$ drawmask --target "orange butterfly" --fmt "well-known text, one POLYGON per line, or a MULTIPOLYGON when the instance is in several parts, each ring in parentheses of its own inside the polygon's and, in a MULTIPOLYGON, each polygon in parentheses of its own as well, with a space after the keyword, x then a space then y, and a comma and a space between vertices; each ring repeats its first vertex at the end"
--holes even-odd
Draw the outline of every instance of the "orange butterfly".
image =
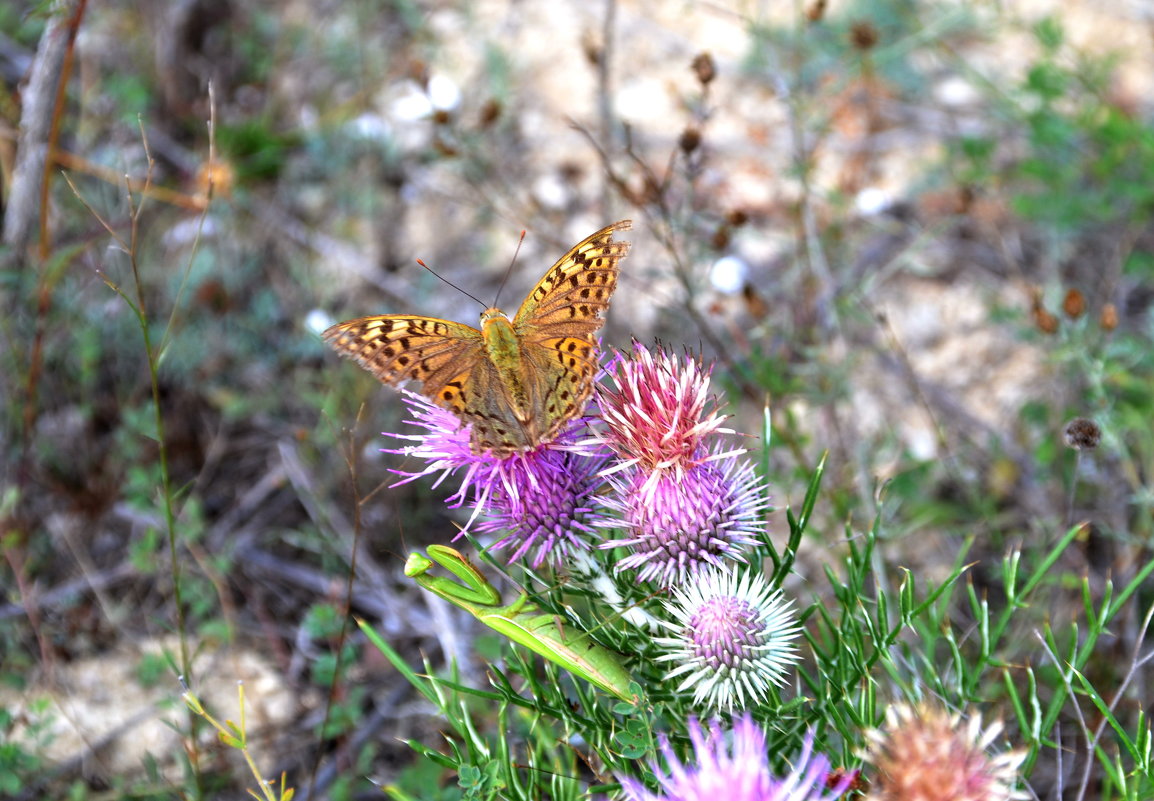
POLYGON ((490 451, 498 456, 533 448, 554 438, 566 423, 581 414, 591 394, 598 362, 594 333, 604 324, 600 314, 607 307, 617 284, 620 260, 626 255, 630 243, 612 240, 615 232, 631 229, 631 221, 623 219, 582 240, 552 266, 524 300, 513 320, 495 306, 481 313, 481 329, 448 320, 402 314, 365 317, 331 326, 322 336, 340 355, 353 359, 384 383, 395 385, 410 379, 422 382, 421 393, 472 426, 471 445, 474 452, 490 451))

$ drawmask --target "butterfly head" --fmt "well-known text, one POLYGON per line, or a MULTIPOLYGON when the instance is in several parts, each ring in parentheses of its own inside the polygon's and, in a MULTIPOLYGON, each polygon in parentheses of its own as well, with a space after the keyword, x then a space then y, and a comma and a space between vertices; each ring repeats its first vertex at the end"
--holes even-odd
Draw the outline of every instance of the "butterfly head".
POLYGON ((496 307, 491 307, 483 312, 480 317, 481 332, 488 358, 502 375, 504 381, 511 380, 510 372, 520 378, 522 345, 512 323, 506 314, 496 307))
POLYGON ((497 307, 493 306, 482 312, 480 316, 480 322, 482 331, 490 321, 497 319, 502 319, 508 321, 508 315, 497 307))

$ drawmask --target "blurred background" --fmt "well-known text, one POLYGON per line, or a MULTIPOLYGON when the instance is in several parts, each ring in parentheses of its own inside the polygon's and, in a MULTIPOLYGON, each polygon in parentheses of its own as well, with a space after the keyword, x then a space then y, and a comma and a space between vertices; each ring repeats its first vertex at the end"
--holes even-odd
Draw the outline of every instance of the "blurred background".
MULTIPOLYGON (((779 2, 501 2, 177 0, 151 4, 47 0, 0 5, 0 173, 3 179, 3 248, 0 252, 0 459, 0 742, 0 797, 118 798, 171 791, 195 762, 218 797, 241 797, 246 780, 206 728, 192 735, 175 676, 190 663, 189 685, 223 717, 237 718, 236 681, 244 680, 252 746, 269 777, 286 770, 300 797, 378 797, 365 775, 458 798, 403 740, 435 742, 437 723, 375 651, 343 631, 347 604, 417 663, 421 649, 438 668, 457 658, 464 681, 484 684, 472 650, 400 575, 409 549, 451 539, 463 517, 444 505, 455 483, 390 485, 405 464, 379 432, 404 431, 401 396, 323 347, 317 332, 350 317, 404 311, 476 324, 478 305, 419 267, 416 258, 488 304, 509 272, 499 304, 509 312, 569 246, 617 218, 635 221, 603 341, 626 350, 632 340, 703 354, 738 429, 760 450, 765 408, 772 418, 767 474, 776 508, 799 503, 812 467, 829 451, 825 486, 790 590, 811 602, 823 567, 848 538, 880 521, 881 557, 932 582, 965 560, 979 593, 1009 547, 1043 549, 1074 524, 1089 521, 1059 568, 1097 588, 1133 575, 1150 557, 1154 459, 1154 228, 1154 10, 1147 2, 886 0, 779 2), (1094 420, 1101 444, 1066 432, 1073 418, 1094 420)), ((1132 619, 1103 647, 1102 680, 1142 636, 1132 619)), ((1083 602, 1076 585, 1038 613, 1060 617, 1083 602)))

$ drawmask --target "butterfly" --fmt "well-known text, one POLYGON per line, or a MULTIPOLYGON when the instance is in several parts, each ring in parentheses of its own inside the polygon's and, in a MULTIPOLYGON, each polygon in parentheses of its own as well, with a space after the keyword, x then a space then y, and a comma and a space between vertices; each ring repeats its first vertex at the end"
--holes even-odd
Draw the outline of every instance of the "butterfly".
POLYGON ((607 226, 574 246, 548 270, 522 303, 513 319, 494 306, 481 313, 480 330, 458 322, 414 315, 394 314, 365 317, 333 325, 321 337, 341 355, 354 360, 384 384, 395 385, 410 380, 421 382, 421 393, 471 426, 471 449, 476 453, 490 452, 500 457, 531 448, 554 439, 565 424, 581 414, 592 392, 598 361, 595 333, 604 323, 599 313, 606 309, 616 287, 620 260, 626 255, 630 242, 614 241, 614 233, 632 228, 628 219, 607 226))

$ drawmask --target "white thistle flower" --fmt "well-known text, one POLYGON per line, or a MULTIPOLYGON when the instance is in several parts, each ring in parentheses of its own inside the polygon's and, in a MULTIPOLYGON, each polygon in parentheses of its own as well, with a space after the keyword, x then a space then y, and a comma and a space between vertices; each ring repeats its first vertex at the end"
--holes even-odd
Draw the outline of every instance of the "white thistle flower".
POLYGON ((735 567, 704 572, 673 591, 673 599, 667 603, 667 610, 676 622, 663 622, 674 635, 655 638, 655 642, 668 651, 657 659, 673 663, 675 667, 666 675, 666 680, 681 678, 678 691, 694 688, 694 703, 725 711, 761 704, 771 687, 782 685, 789 670, 800 659, 794 640, 801 634, 791 602, 783 599, 781 592, 770 589, 763 575, 735 567))

